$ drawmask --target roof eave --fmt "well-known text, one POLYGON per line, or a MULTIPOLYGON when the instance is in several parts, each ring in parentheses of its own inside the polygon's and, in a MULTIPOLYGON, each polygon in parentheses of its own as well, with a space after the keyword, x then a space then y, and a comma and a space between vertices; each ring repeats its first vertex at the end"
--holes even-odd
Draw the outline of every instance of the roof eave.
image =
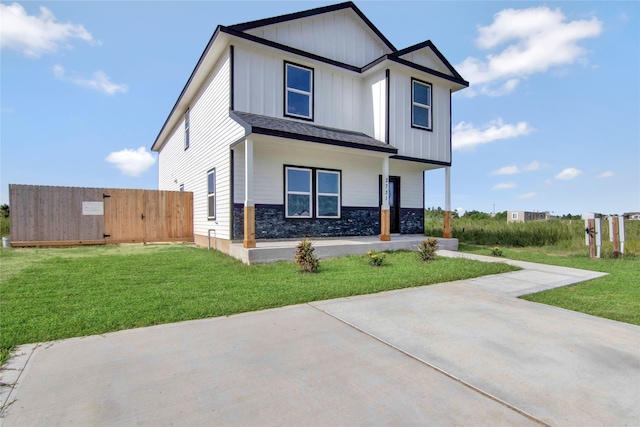
POLYGON ((190 100, 189 94, 198 90, 192 84, 201 78, 205 78, 214 66, 218 59, 218 55, 209 55, 215 43, 223 48, 228 37, 222 30, 222 26, 218 25, 212 36, 206 46, 191 74, 169 114, 155 140, 151 147, 151 151, 159 151, 164 144, 169 132, 177 122, 176 113, 180 112, 180 118, 184 113, 183 109, 185 99, 190 100))

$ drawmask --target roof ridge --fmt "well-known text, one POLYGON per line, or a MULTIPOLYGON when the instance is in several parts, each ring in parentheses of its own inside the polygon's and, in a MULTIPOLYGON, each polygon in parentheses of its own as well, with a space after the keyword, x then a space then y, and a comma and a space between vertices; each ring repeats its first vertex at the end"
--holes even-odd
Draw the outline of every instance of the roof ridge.
POLYGON ((265 18, 227 26, 230 29, 243 32, 251 29, 302 18, 309 17, 345 9, 352 9, 362 20, 392 52, 398 51, 395 47, 362 12, 351 0, 346 2, 339 3, 287 14, 275 16, 276 17, 265 18))

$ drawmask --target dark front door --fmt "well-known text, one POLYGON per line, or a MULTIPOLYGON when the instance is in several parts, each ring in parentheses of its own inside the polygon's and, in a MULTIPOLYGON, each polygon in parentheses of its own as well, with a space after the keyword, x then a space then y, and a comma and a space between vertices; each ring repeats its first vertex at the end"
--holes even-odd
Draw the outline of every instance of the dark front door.
POLYGON ((389 177, 389 193, 390 215, 390 233, 400 233, 400 177, 389 177))
MULTIPOLYGON (((400 177, 396 176, 389 176, 389 194, 390 216, 390 233, 400 233, 400 177)), ((380 176, 380 207, 382 204, 382 195, 383 187, 382 176, 380 176)))

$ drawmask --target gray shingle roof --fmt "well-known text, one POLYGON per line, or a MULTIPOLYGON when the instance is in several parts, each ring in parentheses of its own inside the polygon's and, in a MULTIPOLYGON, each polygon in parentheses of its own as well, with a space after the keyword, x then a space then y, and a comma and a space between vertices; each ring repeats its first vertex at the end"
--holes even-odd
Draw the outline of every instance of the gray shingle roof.
POLYGON ((397 149, 383 142, 377 140, 363 133, 340 129, 326 127, 313 124, 300 122, 289 119, 278 118, 231 110, 229 116, 247 129, 247 134, 252 133, 327 144, 397 154, 397 149))

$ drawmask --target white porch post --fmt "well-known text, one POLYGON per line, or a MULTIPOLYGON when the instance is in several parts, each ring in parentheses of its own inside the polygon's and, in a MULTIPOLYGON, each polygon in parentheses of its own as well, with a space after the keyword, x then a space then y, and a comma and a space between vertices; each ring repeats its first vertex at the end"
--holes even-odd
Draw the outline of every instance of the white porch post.
POLYGON ((382 181, 382 191, 381 222, 380 241, 391 241, 390 232, 390 216, 389 193, 389 158, 385 157, 383 160, 382 181))
POLYGON ((255 233, 255 208, 253 196, 254 184, 253 179, 254 171, 253 167, 254 163, 253 154, 253 140, 248 137, 245 141, 245 189, 244 212, 244 231, 243 248, 256 248, 255 233))
POLYGON ((445 167, 445 204, 443 224, 443 238, 452 238, 452 220, 451 205, 450 182, 450 167, 445 167))

